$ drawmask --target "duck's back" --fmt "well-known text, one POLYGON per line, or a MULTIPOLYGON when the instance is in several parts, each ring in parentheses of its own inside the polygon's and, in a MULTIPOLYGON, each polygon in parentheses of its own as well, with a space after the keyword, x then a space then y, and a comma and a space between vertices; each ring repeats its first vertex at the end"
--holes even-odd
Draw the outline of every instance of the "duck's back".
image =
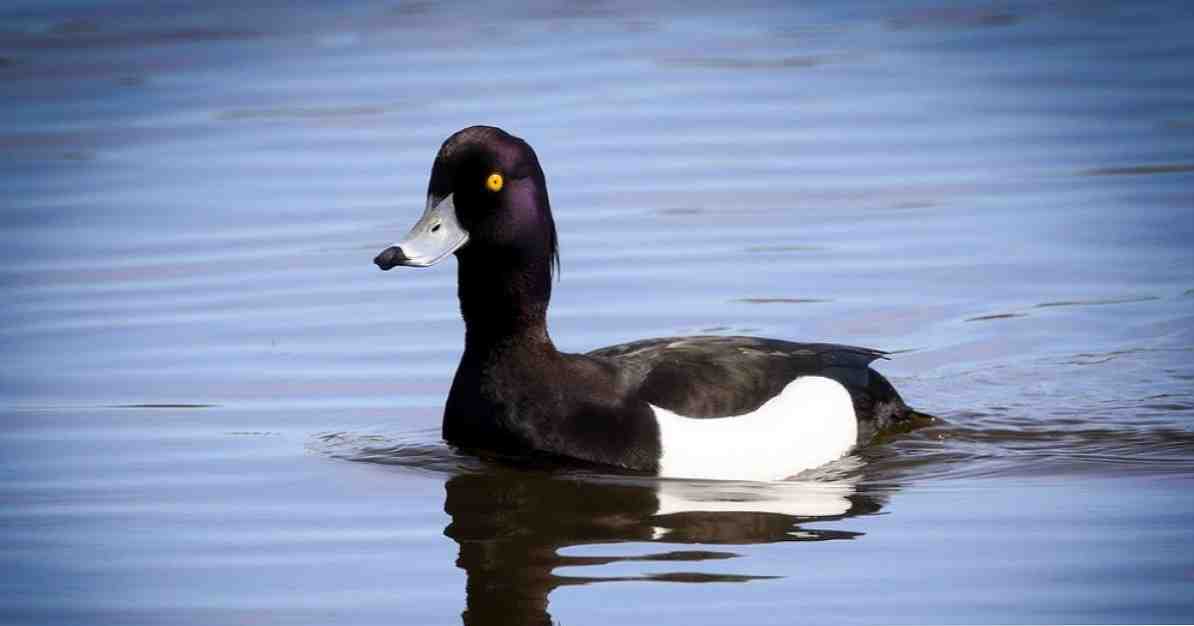
POLYGON ((587 356, 612 363, 619 375, 619 386, 650 404, 687 417, 708 418, 740 415, 753 412, 778 395, 795 379, 812 376, 827 378, 840 383, 850 395, 859 424, 858 441, 868 441, 875 432, 909 416, 909 409, 887 380, 868 365, 876 359, 884 357, 883 351, 835 344, 809 344, 749 337, 697 336, 693 337, 650 339, 607 347, 590 352, 587 356))

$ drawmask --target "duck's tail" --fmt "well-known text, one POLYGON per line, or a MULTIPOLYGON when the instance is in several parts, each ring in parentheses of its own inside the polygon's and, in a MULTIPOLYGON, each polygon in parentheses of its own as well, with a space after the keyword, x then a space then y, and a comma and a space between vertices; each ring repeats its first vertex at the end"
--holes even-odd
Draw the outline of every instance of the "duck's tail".
POLYGON ((921 426, 928 425, 937 420, 938 418, 931 414, 916 410, 910 407, 905 407, 906 410, 902 420, 910 422, 917 426, 921 426))
POLYGON ((868 368, 869 379, 865 394, 856 395, 856 407, 865 418, 860 421, 859 444, 870 442, 878 435, 905 432, 929 425, 938 419, 935 416, 909 407, 898 393, 883 375, 873 369, 868 368), (862 403, 858 401, 865 398, 862 403))

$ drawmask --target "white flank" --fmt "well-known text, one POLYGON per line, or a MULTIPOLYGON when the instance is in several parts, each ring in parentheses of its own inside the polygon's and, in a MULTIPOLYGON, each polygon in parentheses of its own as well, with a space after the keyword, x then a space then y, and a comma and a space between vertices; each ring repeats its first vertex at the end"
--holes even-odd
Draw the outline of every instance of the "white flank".
POLYGON ((689 418, 652 405, 660 429, 661 451, 659 476, 667 477, 730 480, 779 480, 842 457, 853 447, 857 436, 857 421, 849 394, 840 383, 824 377, 809 376, 795 379, 776 396, 751 413, 721 418, 689 418))

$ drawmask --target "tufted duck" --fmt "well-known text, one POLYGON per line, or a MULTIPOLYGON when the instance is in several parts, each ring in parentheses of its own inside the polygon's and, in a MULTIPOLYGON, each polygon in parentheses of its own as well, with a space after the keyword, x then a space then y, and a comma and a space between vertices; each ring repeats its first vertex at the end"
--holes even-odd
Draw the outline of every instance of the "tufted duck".
POLYGON ((802 344, 772 339, 720 336, 649 339, 578 354, 559 353, 546 331, 546 313, 558 258, 557 239, 543 172, 530 145, 496 127, 474 126, 453 134, 443 144, 432 166, 425 211, 406 238, 382 251, 373 261, 384 271, 399 265, 427 267, 454 253, 458 259, 458 294, 466 329, 464 351, 447 400, 443 422, 443 439, 457 446, 522 453, 545 453, 670 477, 749 480, 777 480, 839 458, 886 426, 916 417, 885 378, 868 366, 882 351, 832 344, 802 344))

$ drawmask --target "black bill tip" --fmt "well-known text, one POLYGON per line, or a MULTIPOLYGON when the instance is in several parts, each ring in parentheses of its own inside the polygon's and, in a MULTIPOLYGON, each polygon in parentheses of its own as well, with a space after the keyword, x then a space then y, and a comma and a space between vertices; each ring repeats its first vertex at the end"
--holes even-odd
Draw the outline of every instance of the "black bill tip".
POLYGON ((399 246, 390 246, 377 255, 374 259, 374 263, 382 270, 388 270, 408 260, 408 258, 399 246))

